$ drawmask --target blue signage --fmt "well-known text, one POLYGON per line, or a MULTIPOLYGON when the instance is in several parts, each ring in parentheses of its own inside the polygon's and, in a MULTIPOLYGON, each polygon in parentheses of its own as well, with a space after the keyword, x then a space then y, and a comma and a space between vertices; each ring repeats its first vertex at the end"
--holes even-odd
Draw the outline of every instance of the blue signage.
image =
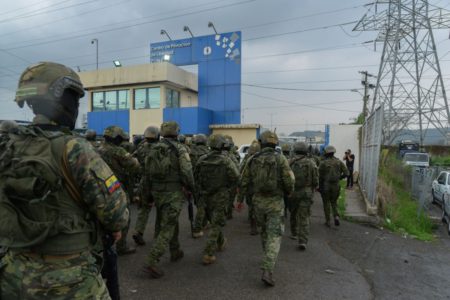
MULTIPOLYGON (((204 117, 202 119, 213 124, 240 124, 241 114, 241 32, 225 33, 150 44, 150 60, 152 63, 166 61, 178 66, 189 65, 198 65, 198 72, 199 88, 198 92, 199 104, 199 108, 211 111, 211 117, 204 117)), ((170 113, 164 113, 164 118, 174 117, 176 115, 180 115, 180 120, 174 120, 180 122, 187 119, 182 117, 183 111, 187 108, 179 108, 180 112, 176 114, 172 108, 170 113)), ((199 129, 207 128, 210 124, 199 124, 199 129)), ((182 128, 184 124, 180 124, 182 128)))

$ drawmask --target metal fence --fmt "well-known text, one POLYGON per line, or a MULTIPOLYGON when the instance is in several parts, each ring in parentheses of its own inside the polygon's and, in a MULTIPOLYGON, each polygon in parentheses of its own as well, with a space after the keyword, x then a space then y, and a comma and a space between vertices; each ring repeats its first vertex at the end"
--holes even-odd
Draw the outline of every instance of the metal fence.
POLYGON ((381 106, 367 119, 362 128, 361 155, 360 168, 360 184, 363 192, 372 207, 376 207, 377 203, 377 182, 381 147, 384 112, 383 106, 381 106))
POLYGON ((427 210, 432 202, 432 184, 433 180, 437 178, 441 171, 449 170, 449 167, 439 166, 435 166, 427 168, 421 168, 417 167, 412 169, 411 178, 411 197, 417 201, 419 205, 418 208, 418 213, 424 210, 427 210))

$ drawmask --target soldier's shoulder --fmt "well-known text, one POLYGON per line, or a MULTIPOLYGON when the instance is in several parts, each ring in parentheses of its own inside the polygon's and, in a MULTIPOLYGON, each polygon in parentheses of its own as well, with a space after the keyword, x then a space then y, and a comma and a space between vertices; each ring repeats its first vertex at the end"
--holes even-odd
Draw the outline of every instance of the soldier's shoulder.
POLYGON ((72 156, 76 156, 82 153, 87 154, 96 154, 96 152, 92 145, 88 141, 84 139, 79 137, 72 136, 70 137, 65 137, 67 138, 66 145, 66 152, 69 158, 72 156))

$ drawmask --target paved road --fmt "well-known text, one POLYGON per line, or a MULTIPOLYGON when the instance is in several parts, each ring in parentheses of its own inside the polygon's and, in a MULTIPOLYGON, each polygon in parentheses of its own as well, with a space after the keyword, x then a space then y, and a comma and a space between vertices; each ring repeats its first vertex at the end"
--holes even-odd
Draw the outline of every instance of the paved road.
MULTIPOLYGON (((289 229, 287 228, 275 273, 276 287, 267 289, 260 280, 261 272, 259 268, 261 249, 259 236, 250 236, 245 210, 240 214, 235 214, 235 218, 228 223, 225 232, 229 241, 228 248, 217 256, 217 263, 206 267, 201 264, 202 250, 206 239, 193 240, 190 236, 186 207, 182 213, 180 238, 185 254, 185 259, 171 264, 168 253, 161 259, 161 266, 167 275, 157 280, 151 279, 140 271, 150 244, 139 248, 137 254, 120 258, 119 262, 122 294, 123 299, 450 299, 450 246, 444 230, 438 231, 443 235, 436 242, 426 243, 401 237, 382 230, 351 223, 343 222, 340 228, 327 229, 324 225, 319 197, 317 197, 313 208, 311 241, 306 252, 298 252, 295 241, 288 238, 289 229)), ((152 213, 146 240, 151 240, 154 217, 152 213)))

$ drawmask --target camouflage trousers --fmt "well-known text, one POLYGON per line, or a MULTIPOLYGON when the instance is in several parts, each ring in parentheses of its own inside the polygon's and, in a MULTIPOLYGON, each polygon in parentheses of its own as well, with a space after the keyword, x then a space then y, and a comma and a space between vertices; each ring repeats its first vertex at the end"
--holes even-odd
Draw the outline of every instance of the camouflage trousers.
POLYGON ((210 195, 205 196, 206 200, 206 209, 207 213, 210 217, 211 223, 211 227, 206 244, 204 251, 204 255, 214 255, 217 250, 219 246, 223 245, 224 241, 224 236, 222 230, 226 223, 225 209, 228 202, 229 196, 228 190, 224 190, 210 195))
POLYGON ((140 185, 140 205, 138 209, 138 213, 136 222, 135 227, 135 233, 137 233, 143 235, 148 222, 149 217, 151 212, 153 199, 151 195, 149 196, 144 195, 144 194, 140 185))
POLYGON ((110 298, 104 282, 95 263, 95 258, 88 252, 74 258, 67 259, 43 258, 39 256, 15 253, 10 252, 0 261, 0 299, 25 299, 29 300, 54 299, 96 299, 101 300, 110 298))
POLYGON ((262 246, 264 254, 261 266, 261 269, 266 270, 271 272, 274 269, 280 248, 281 244, 282 236, 284 232, 284 204, 282 196, 274 196, 268 197, 255 194, 253 198, 253 202, 255 213, 257 223, 261 230, 261 236, 262 246))
POLYGON ((203 229, 206 225, 209 219, 206 209, 206 205, 204 197, 198 197, 195 202, 197 210, 196 213, 194 224, 194 232, 199 232, 203 230, 203 229))
POLYGON ((248 218, 251 222, 251 220, 255 220, 255 211, 252 199, 253 198, 253 194, 252 193, 248 193, 245 197, 247 206, 248 206, 248 218))
POLYGON ((179 230, 178 218, 182 208, 185 197, 181 191, 161 192, 151 192, 155 200, 156 212, 157 213, 155 229, 155 239, 147 259, 147 263, 150 265, 155 265, 159 259, 165 252, 168 246, 169 246, 171 253, 173 253, 179 250, 180 246, 178 238, 179 230))
POLYGON ((309 225, 310 221, 311 207, 313 200, 313 191, 309 188, 305 188, 300 190, 293 193, 289 200, 290 217, 291 235, 298 237, 299 243, 307 243, 309 234, 309 225))
POLYGON ((130 197, 127 197, 127 208, 130 213, 130 218, 129 216, 128 222, 126 227, 122 229, 121 233, 122 235, 121 239, 117 242, 116 247, 118 252, 122 252, 121 251, 126 249, 127 247, 127 237, 130 226, 131 220, 130 197))
POLYGON ((337 200, 339 196, 340 190, 340 186, 338 182, 337 184, 327 185, 321 188, 321 194, 323 203, 325 218, 328 223, 330 220, 330 207, 334 216, 339 216, 337 208, 337 200))

